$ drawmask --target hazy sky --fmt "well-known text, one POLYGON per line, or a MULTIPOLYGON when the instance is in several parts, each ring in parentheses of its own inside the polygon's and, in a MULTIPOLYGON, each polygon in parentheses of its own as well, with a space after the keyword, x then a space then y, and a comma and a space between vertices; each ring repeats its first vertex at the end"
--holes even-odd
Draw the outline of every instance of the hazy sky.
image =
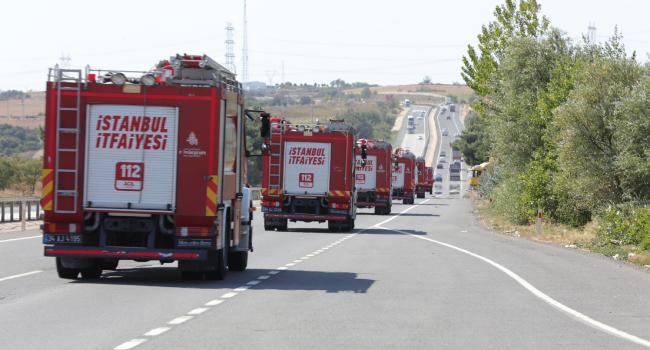
MULTIPOLYGON (((356 0, 248 0, 249 73, 251 80, 281 82, 284 61, 284 80, 299 83, 329 82, 337 78, 381 84, 416 83, 428 74, 433 81, 447 83, 461 81, 460 72, 461 59, 468 43, 474 44, 481 26, 491 20, 494 7, 503 1, 497 0, 416 1, 356 0)), ((223 64, 225 49, 225 25, 229 20, 235 27, 235 49, 237 72, 241 72, 242 16, 243 0, 193 1, 148 1, 144 0, 78 1, 52 1, 21 0, 3 2, 0 23, 0 89, 28 89, 43 90, 48 67, 53 66, 62 54, 69 55, 73 66, 133 70, 146 70, 161 59, 177 53, 206 53, 223 64)), ((650 5, 646 0, 601 1, 597 0, 540 0, 543 13, 558 27, 574 38, 579 39, 590 23, 596 23, 598 40, 603 40, 612 34, 615 25, 619 26, 629 51, 636 50, 644 61, 650 49, 650 28, 647 21, 650 5)))

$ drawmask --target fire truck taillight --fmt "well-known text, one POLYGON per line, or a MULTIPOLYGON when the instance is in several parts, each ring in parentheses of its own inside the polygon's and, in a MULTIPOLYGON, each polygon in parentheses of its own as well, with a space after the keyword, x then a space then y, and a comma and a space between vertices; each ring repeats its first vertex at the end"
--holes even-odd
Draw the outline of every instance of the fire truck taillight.
POLYGON ((262 207, 280 207, 280 202, 278 201, 262 201, 261 204, 262 207))
POLYGON ((329 203, 329 207, 333 209, 349 209, 349 204, 347 203, 329 203))

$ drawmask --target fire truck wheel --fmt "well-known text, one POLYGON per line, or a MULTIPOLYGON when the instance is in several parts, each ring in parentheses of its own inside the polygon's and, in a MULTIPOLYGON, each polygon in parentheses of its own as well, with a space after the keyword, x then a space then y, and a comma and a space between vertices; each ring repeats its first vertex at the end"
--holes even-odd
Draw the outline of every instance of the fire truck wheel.
POLYGON ((376 206, 374 209, 374 214, 377 215, 383 215, 384 213, 384 211, 385 207, 380 207, 376 206))
POLYGON ((328 230, 332 232, 336 232, 339 231, 341 226, 340 225, 338 222, 339 221, 328 220, 328 230))
POLYGON ((103 271, 100 263, 96 261, 95 266, 89 268, 83 269, 80 270, 82 280, 83 279, 98 279, 101 275, 103 271))
POLYGON ((276 226, 278 231, 287 231, 288 229, 288 219, 279 219, 278 225, 276 226))
POLYGON ((222 280, 225 278, 227 271, 226 261, 227 249, 225 246, 223 249, 217 251, 216 263, 213 270, 205 272, 206 279, 217 280, 222 280))
POLYGON ((417 198, 425 198, 425 193, 418 193, 417 196, 417 198))
POLYGON ((240 272, 245 271, 247 267, 248 255, 248 251, 238 252, 231 252, 229 256, 228 262, 229 266, 228 266, 230 271, 235 271, 240 272))
POLYGON ((117 259, 106 259, 108 260, 104 260, 101 265, 102 269, 107 270, 116 270, 119 264, 119 260, 117 259))
POLYGON ((66 268, 62 265, 60 257, 56 257, 56 266, 57 272, 59 277, 65 279, 76 279, 79 274, 79 270, 66 268))

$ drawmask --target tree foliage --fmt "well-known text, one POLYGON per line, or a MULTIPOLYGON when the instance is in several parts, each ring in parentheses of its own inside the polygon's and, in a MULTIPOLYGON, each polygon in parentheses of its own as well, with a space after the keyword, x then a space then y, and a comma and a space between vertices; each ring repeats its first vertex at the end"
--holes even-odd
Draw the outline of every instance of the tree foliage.
POLYGON ((608 41, 600 44, 587 41, 575 43, 563 35, 560 30, 550 27, 548 19, 540 15, 540 5, 535 1, 506 1, 494 11, 495 20, 482 28, 477 49, 469 46, 462 70, 463 77, 478 96, 474 106, 479 115, 468 120, 467 129, 455 145, 463 150, 466 158, 478 163, 487 156, 494 160, 492 167, 484 176, 479 191, 488 197, 498 212, 513 222, 521 223, 530 222, 538 208, 543 209, 552 221, 578 226, 586 224, 594 215, 600 217, 599 239, 603 242, 616 241, 650 248, 648 205, 650 201, 650 77, 650 67, 639 63, 634 54, 628 55, 617 30, 608 41))

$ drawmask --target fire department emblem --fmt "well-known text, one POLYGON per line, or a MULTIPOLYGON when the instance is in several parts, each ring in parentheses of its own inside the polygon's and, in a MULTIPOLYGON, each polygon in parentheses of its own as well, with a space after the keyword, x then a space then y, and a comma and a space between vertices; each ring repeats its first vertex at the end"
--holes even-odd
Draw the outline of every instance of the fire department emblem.
POLYGON ((190 132, 190 133, 186 140, 187 141, 189 145, 193 146, 197 146, 199 143, 199 141, 194 132, 190 132))

